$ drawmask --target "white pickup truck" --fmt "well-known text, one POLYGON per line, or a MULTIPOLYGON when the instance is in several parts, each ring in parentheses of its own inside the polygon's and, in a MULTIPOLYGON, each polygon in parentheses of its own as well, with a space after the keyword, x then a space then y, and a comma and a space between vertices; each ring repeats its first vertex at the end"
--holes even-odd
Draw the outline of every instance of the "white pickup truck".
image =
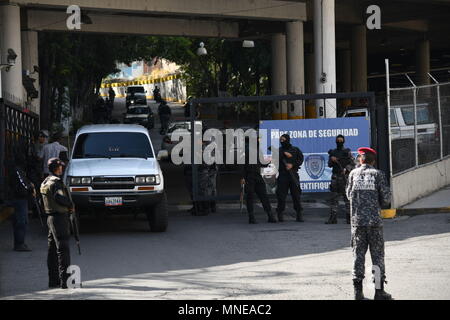
POLYGON ((168 223, 167 202, 164 187, 164 178, 157 159, 154 154, 153 146, 147 129, 139 125, 109 124, 105 125, 91 125, 82 127, 77 133, 74 145, 65 174, 66 184, 69 188, 78 212, 82 213, 105 212, 112 212, 117 211, 134 214, 139 210, 145 210, 151 231, 162 232, 166 230, 168 223))
MULTIPOLYGON (((415 161, 414 142, 414 108, 412 104, 406 105, 392 105, 390 111, 390 124, 392 139, 393 162, 394 172, 402 171, 413 166, 415 161)), ((434 120, 430 109, 430 105, 425 103, 417 104, 417 132, 419 157, 422 159, 432 158, 436 156, 439 151, 439 126, 434 120)), ((365 107, 346 110, 343 114, 342 117, 369 117, 369 111, 365 107)))

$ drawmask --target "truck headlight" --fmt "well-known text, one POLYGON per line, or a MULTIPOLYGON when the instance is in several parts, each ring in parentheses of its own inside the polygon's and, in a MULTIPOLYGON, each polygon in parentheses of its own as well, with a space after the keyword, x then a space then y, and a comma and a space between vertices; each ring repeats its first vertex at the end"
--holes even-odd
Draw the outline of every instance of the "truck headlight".
POLYGON ((90 185, 92 182, 92 178, 90 177, 71 177, 69 181, 70 181, 70 185, 90 185))
POLYGON ((81 182, 84 185, 90 185, 92 182, 92 178, 90 177, 82 177, 81 182))
POLYGON ((136 184, 145 185, 155 185, 160 184, 160 176, 158 175, 151 175, 147 176, 139 176, 135 178, 135 180, 136 184))
POLYGON ((79 177, 72 177, 70 180, 70 184, 73 185, 80 185, 81 183, 81 178, 79 177))

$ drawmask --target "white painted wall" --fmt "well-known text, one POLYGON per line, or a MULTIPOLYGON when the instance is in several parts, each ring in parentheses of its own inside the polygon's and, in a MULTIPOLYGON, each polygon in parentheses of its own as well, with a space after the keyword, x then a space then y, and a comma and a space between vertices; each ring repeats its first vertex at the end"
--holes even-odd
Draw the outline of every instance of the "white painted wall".
POLYGON ((440 161, 399 175, 392 178, 392 208, 401 208, 409 203, 427 195, 442 188, 450 183, 450 157, 440 161))

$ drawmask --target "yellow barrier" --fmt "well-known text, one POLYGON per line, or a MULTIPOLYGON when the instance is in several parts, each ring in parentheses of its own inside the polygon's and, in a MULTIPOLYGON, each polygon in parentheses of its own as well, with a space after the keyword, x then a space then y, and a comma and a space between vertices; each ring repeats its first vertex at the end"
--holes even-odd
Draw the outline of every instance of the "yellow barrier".
POLYGON ((386 210, 381 210, 381 214, 382 218, 387 219, 392 219, 396 217, 396 209, 384 209, 386 210))
POLYGON ((108 83, 103 83, 101 84, 101 88, 120 87, 135 85, 151 84, 156 83, 160 83, 165 82, 171 80, 183 78, 181 74, 176 74, 178 75, 173 75, 155 79, 141 80, 126 81, 122 82, 108 83))
POLYGON ((305 108, 306 118, 308 119, 312 119, 317 118, 317 114, 315 105, 307 105, 305 108))

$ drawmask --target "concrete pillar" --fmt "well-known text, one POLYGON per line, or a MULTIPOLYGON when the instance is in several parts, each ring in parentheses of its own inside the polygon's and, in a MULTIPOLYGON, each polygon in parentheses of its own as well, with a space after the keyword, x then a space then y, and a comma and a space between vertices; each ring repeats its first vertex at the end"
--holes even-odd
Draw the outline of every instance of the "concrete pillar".
MULTIPOLYGON (((314 0, 314 42, 315 64, 315 75, 316 93, 336 93, 336 75, 335 30, 335 0, 314 0)), ((336 118, 336 99, 327 99, 324 107, 324 100, 317 100, 316 103, 318 117, 336 118)))
POLYGON ((430 84, 430 78, 428 74, 430 71, 430 44, 429 40, 422 40, 417 42, 416 47, 416 85, 426 85, 430 84))
MULTIPOLYGON (((349 49, 345 49, 338 52, 338 57, 340 80, 341 87, 340 90, 342 92, 352 92, 351 85, 351 58, 351 52, 349 49)), ((345 99, 342 103, 343 107, 347 107, 351 106, 351 99, 345 99)))
MULTIPOLYGON (((277 33, 272 35, 271 43, 272 69, 272 95, 285 95, 287 87, 286 66, 286 38, 284 34, 277 33)), ((273 115, 273 119, 288 119, 287 105, 286 101, 282 101, 278 102, 274 105, 273 115)))
POLYGON ((0 48, 2 63, 6 62, 8 51, 9 48, 13 49, 17 55, 15 65, 10 68, 8 72, 4 69, 1 71, 2 79, 2 89, 4 98, 18 104, 23 104, 22 66, 21 55, 20 10, 19 6, 12 4, 2 4, 0 7, 0 20, 2 24, 0 31, 0 48))
MULTIPOLYGON (((39 66, 38 51, 38 35, 36 31, 23 31, 21 35, 22 37, 22 64, 23 70, 30 73, 29 76, 33 79, 35 79, 34 86, 39 93, 40 96, 39 73, 34 73, 34 66, 39 66)), ((30 101, 31 106, 31 110, 39 115, 40 107, 40 99, 39 97, 30 101)))
MULTIPOLYGON (((305 56, 305 93, 312 94, 316 92, 315 89, 315 58, 313 53, 306 53, 305 56)), ((317 118, 317 112, 315 104, 315 101, 311 100, 307 100, 305 107, 305 118, 311 119, 312 118, 317 118)))
POLYGON ((305 92, 309 94, 311 94, 315 93, 315 61, 314 54, 312 53, 306 53, 305 56, 305 92))
POLYGON ((351 51, 347 49, 343 49, 345 50, 340 50, 338 53, 338 59, 340 74, 341 91, 344 92, 351 92, 351 74, 352 70, 351 61, 351 51))
MULTIPOLYGON (((303 21, 296 21, 292 22, 286 22, 286 29, 287 32, 286 37, 287 63, 287 90, 288 94, 301 94, 305 93, 304 57, 304 48, 303 25, 303 21)), ((304 109, 304 100, 297 101, 288 101, 288 119, 303 119, 305 114, 304 109)))
POLYGON ((352 65, 351 63, 352 77, 352 91, 359 92, 367 92, 367 52, 366 29, 366 25, 359 25, 352 28, 351 49, 351 57, 352 65))

